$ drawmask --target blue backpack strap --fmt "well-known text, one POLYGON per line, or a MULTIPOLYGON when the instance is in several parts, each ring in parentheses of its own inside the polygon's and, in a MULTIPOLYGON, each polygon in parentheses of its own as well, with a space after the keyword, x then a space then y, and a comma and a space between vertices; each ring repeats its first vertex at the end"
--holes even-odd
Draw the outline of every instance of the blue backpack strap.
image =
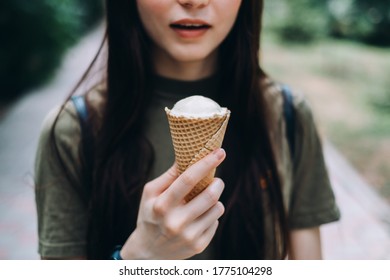
POLYGON ((85 167, 89 173, 91 170, 93 158, 93 149, 92 151, 93 143, 93 136, 88 120, 89 116, 84 94, 79 96, 72 96, 71 99, 74 105, 78 115, 81 131, 81 136, 82 146, 84 149, 83 154, 85 158, 85 167))
POLYGON ((88 119, 88 112, 84 96, 72 96, 71 99, 75 107, 78 114, 79 119, 81 127, 82 127, 82 131, 86 131, 84 129, 88 119))
POLYGON ((72 96, 71 99, 76 109, 79 119, 79 121, 81 129, 82 141, 85 139, 90 137, 91 136, 87 134, 89 130, 88 119, 88 111, 86 103, 85 98, 84 96, 72 96))
POLYGON ((291 158, 294 159, 295 153, 295 112, 293 102, 293 98, 291 90, 287 85, 283 85, 282 87, 283 103, 283 113, 286 125, 286 133, 289 146, 290 150, 291 158))

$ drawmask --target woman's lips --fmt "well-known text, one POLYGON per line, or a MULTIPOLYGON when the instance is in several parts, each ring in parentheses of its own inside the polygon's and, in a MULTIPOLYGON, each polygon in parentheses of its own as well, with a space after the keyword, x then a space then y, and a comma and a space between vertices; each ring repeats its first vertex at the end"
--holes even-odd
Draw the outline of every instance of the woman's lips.
POLYGON ((196 38, 200 37, 206 33, 211 27, 211 25, 206 22, 201 20, 191 19, 181 19, 183 20, 176 21, 170 24, 170 26, 180 37, 188 39, 196 38))

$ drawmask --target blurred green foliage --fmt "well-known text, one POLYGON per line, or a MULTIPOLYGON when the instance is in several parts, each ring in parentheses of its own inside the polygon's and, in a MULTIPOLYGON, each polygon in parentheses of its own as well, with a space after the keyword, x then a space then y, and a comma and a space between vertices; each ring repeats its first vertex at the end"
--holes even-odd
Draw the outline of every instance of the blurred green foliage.
POLYGON ((331 17, 330 34, 336 37, 348 38, 371 44, 382 46, 390 46, 390 0, 328 0, 328 6, 331 13, 331 17))
POLYGON ((322 0, 296 0, 292 1, 284 0, 274 0, 266 2, 271 13, 274 14, 272 21, 272 27, 283 41, 292 42, 310 42, 326 35, 329 18, 326 1, 322 0))
POLYGON ((382 46, 390 46, 390 0, 296 0, 292 1, 288 0, 273 0, 271 1, 265 1, 266 6, 265 13, 265 25, 276 33, 282 41, 304 43, 311 42, 322 37, 329 36, 351 39, 371 44, 382 46))
POLYGON ((0 5, 0 34, 1 38, 0 51, 0 99, 5 100, 14 98, 28 89, 41 84, 50 78, 60 63, 65 50, 73 44, 101 18, 103 6, 101 0, 36 0, 32 1, 22 0, 1 0, 0 5))

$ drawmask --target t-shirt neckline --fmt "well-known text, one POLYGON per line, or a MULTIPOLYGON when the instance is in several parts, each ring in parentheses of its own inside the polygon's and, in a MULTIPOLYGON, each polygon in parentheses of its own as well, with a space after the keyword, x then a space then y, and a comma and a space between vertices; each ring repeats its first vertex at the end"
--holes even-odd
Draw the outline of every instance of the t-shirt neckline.
POLYGON ((217 94, 218 82, 218 75, 215 74, 211 76, 197 80, 188 81, 169 78, 157 75, 153 76, 153 83, 155 91, 158 95, 162 95, 166 97, 177 98, 183 98, 194 95, 200 95, 211 98, 215 98, 217 94))

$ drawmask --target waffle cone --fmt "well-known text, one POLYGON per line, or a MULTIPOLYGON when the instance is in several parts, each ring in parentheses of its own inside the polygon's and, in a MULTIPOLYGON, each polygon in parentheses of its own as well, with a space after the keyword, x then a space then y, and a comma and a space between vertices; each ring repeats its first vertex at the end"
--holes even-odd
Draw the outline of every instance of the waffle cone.
MULTIPOLYGON (((174 116, 170 114, 170 110, 166 109, 173 144, 175 153, 175 157, 179 172, 179 174, 183 173, 186 169, 216 149, 221 147, 230 115, 230 110, 224 116, 216 116, 208 118, 190 118, 174 116)), ((210 184, 214 177, 216 169, 214 169, 204 178, 186 195, 185 200, 188 202, 205 189, 210 184)))

